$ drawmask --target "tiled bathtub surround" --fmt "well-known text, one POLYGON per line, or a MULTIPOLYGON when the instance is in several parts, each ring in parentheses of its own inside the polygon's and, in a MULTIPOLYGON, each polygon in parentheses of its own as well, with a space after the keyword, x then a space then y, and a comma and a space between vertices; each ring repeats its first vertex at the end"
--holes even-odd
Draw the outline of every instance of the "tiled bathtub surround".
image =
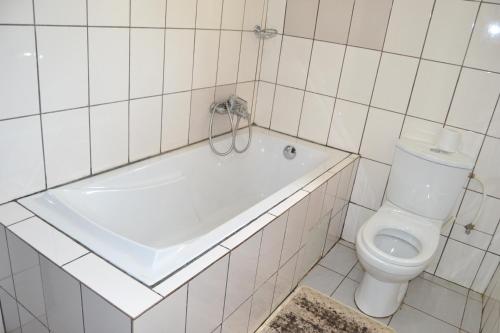
POLYGON ((49 333, 84 332, 149 333, 164 332, 167 327, 169 332, 253 332, 284 299, 321 257, 328 252, 340 238, 359 160, 356 155, 351 155, 265 214, 164 281, 151 288, 145 286, 86 249, 35 216, 14 201, 0 206, 0 300, 7 332, 23 327, 23 332, 49 333))
POLYGON ((252 109, 259 47, 259 41, 250 30, 262 20, 264 1, 180 0, 121 1, 75 0, 66 1, 54 0, 18 1, 6 0, 0 3, 0 117, 0 157, 5 161, 0 174, 0 204, 7 201, 186 145, 207 138, 208 106, 215 100, 236 93, 247 100, 252 109))
POLYGON ((500 92, 500 3, 496 1, 428 0, 417 1, 407 0, 268 0, 265 20, 267 27, 279 29, 281 35, 265 41, 262 50, 255 118, 256 124, 318 143, 360 154, 362 156, 342 237, 353 243, 358 229, 380 206, 384 198, 395 142, 401 136, 432 142, 440 128, 449 127, 463 134, 462 150, 476 159, 474 173, 485 182, 487 195, 486 205, 475 230, 466 236, 463 226, 471 222, 479 206, 480 189, 473 180, 469 183, 458 203, 456 222, 443 228, 440 245, 434 261, 427 271, 438 276, 479 292, 484 291, 500 258, 500 233, 497 228, 500 217, 500 168, 500 105, 498 101, 500 92))

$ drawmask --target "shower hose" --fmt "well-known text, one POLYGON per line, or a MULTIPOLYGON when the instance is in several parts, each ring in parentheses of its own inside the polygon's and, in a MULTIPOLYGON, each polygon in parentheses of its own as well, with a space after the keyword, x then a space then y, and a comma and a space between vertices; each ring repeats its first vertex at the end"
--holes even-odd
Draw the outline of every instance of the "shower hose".
POLYGON ((238 153, 242 153, 246 151, 249 147, 251 143, 252 137, 252 128, 250 122, 250 116, 246 111, 242 112, 241 110, 235 111, 233 109, 234 105, 232 103, 230 98, 223 104, 213 103, 210 109, 209 132, 209 142, 211 150, 218 156, 226 156, 234 150, 238 153), (231 133, 232 137, 230 147, 225 151, 218 151, 215 147, 213 137, 214 137, 213 130, 214 117, 216 113, 221 115, 226 114, 231 128, 231 133), (248 140, 246 145, 241 149, 237 148, 236 141, 237 132, 239 128, 240 122, 242 118, 246 119, 248 123, 248 140), (236 115, 237 119, 235 124, 233 117, 233 113, 236 115))

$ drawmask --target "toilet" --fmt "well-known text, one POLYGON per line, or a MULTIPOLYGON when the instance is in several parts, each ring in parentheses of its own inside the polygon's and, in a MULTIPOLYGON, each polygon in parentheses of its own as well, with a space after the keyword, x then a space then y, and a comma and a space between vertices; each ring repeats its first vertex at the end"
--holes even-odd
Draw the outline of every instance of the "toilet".
POLYGON ((380 209, 360 227, 356 237, 356 246, 358 258, 365 271, 362 281, 355 293, 355 302, 360 310, 373 317, 387 317, 397 311, 405 295, 409 281, 421 274, 432 260, 438 246, 441 227, 450 219, 452 211, 473 167, 473 159, 457 151, 445 151, 433 144, 402 138, 396 144, 392 167, 384 202, 380 209))

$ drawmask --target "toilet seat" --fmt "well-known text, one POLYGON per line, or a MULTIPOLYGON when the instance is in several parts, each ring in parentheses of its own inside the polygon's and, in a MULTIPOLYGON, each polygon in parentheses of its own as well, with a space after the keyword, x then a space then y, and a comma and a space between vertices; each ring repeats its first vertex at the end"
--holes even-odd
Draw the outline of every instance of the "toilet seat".
POLYGON ((410 267, 418 267, 424 265, 430 261, 438 245, 439 239, 439 228, 431 221, 426 219, 398 209, 389 205, 385 205, 362 226, 359 232, 361 237, 358 240, 363 242, 364 247, 372 256, 381 261, 399 266, 410 267), (400 256, 390 254, 380 248, 376 239, 379 235, 383 235, 401 240, 401 241, 409 244, 417 250, 415 255, 410 257, 400 256))

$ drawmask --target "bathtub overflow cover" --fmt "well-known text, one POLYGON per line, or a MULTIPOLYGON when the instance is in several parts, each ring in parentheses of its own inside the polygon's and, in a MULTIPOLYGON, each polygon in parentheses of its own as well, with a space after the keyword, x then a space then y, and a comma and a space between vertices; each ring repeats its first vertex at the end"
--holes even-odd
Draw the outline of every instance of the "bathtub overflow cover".
POLYGON ((296 149, 295 147, 291 145, 287 145, 283 150, 283 154, 285 158, 290 160, 295 158, 296 156, 296 149))

